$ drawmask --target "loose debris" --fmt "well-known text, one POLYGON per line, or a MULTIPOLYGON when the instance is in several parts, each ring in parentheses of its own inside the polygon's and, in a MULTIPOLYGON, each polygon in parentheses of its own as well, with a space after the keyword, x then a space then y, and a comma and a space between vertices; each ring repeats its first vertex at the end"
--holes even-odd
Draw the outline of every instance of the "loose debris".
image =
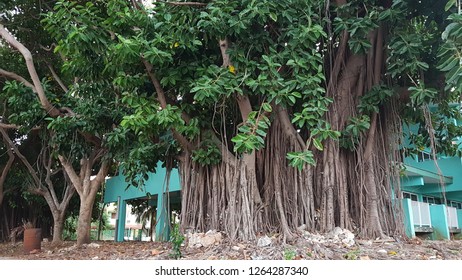
MULTIPOLYGON (((324 235, 309 232, 300 227, 298 237, 292 243, 282 243, 280 236, 272 236, 264 235, 251 242, 233 241, 228 239, 223 233, 212 231, 205 233, 188 233, 181 248, 183 259, 202 260, 432 260, 443 259, 462 260, 462 240, 433 241, 420 239, 405 240, 407 239, 369 240, 356 239, 353 233, 345 229, 337 228, 324 235)), ((171 259, 172 244, 168 242, 149 242, 133 241, 125 242, 103 241, 96 241, 78 248, 74 242, 66 241, 58 246, 54 246, 45 239, 42 243, 42 250, 28 254, 24 254, 22 242, 11 243, 0 243, 0 259, 61 260, 154 260, 171 259)))

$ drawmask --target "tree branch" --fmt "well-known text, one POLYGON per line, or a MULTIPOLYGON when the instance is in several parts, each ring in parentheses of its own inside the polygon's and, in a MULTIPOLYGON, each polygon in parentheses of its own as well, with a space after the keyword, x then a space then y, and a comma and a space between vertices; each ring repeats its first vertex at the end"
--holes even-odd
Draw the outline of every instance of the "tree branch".
POLYGON ((0 76, 3 76, 8 78, 13 79, 22 83, 26 86, 30 88, 35 92, 36 92, 34 85, 21 76, 15 73, 11 72, 5 70, 0 68, 0 76))
POLYGON ((69 91, 68 90, 68 89, 65 84, 64 84, 60 78, 56 73, 51 65, 47 63, 47 67, 48 67, 52 75, 57 82, 63 90, 65 92, 69 91))
POLYGON ((230 57, 228 53, 227 52, 229 46, 227 38, 223 39, 225 40, 219 40, 219 44, 222 57, 223 61, 222 67, 227 67, 231 64, 230 61, 230 57))
POLYGON ((161 2, 163 3, 175 6, 190 6, 203 7, 208 5, 207 3, 193 2, 161 2))
POLYGON ((74 184, 67 184, 66 182, 65 192, 62 199, 62 203, 59 205, 59 209, 60 211, 64 211, 64 210, 69 203, 70 200, 74 194, 76 189, 75 188, 73 185, 74 184))
POLYGON ((4 184, 9 171, 10 170, 15 158, 13 152, 7 147, 6 146, 7 152, 9 157, 7 162, 3 168, 0 179, 0 207, 2 204, 4 192, 4 184))
POLYGON ((296 140, 300 146, 302 150, 306 149, 306 145, 304 141, 300 135, 296 130, 291 122, 288 114, 287 109, 279 105, 276 105, 276 107, 277 115, 282 125, 282 128, 286 135, 295 137, 296 140))
POLYGON ((50 155, 47 160, 47 154, 48 149, 43 147, 42 152, 42 164, 45 168, 46 169, 45 182, 47 184, 49 192, 55 205, 59 205, 59 201, 56 194, 54 187, 54 185, 51 179, 52 171, 51 173, 52 165, 53 161, 51 156, 50 155))
POLYGON ((82 186, 81 181, 79 177, 72 166, 72 164, 70 164, 67 158, 61 155, 58 155, 58 158, 65 171, 71 182, 79 194, 80 196, 82 192, 82 186))
MULTIPOLYGON (((160 104, 162 109, 164 109, 167 107, 167 103, 166 99, 165 94, 160 83, 155 75, 152 71, 153 67, 153 65, 143 57, 141 57, 141 59, 144 65, 152 83, 154 86, 157 94, 157 98, 160 104)), ((192 145, 184 136, 179 133, 174 129, 172 129, 173 135, 178 142, 180 143, 182 147, 190 151, 194 150, 193 149, 192 145)), ((190 118, 183 111, 182 116, 182 117, 185 122, 188 122, 190 118)))
POLYGON ((27 160, 24 155, 23 155, 12 141, 6 132, 3 128, 0 128, 0 134, 2 134, 2 136, 7 145, 8 146, 9 146, 23 163, 24 164, 31 175, 36 185, 35 191, 39 192, 43 191, 41 181, 38 177, 34 169, 31 165, 27 160))
POLYGON ((152 71, 153 67, 154 66, 143 57, 141 57, 141 59, 146 69, 151 81, 155 88, 157 94, 157 98, 163 110, 167 107, 167 104, 165 96, 165 92, 164 92, 160 83, 156 76, 152 71))
POLYGON ((59 110, 52 105, 49 101, 46 96, 33 62, 33 58, 31 52, 21 43, 14 38, 5 28, 1 23, 0 25, 0 36, 4 38, 9 44, 20 52, 23 56, 26 62, 26 65, 30 75, 38 96, 42 106, 47 112, 50 116, 55 117, 60 115, 59 110))
MULTIPOLYGON (((8 124, 0 122, 0 128, 5 129, 14 129, 18 130, 22 128, 23 127, 13 124, 8 124)), ((37 126, 32 128, 31 127, 30 131, 34 130, 38 130, 42 128, 37 126)))
POLYGON ((83 132, 79 130, 78 132, 84 137, 85 141, 89 142, 94 144, 96 148, 100 148, 102 143, 101 139, 98 137, 87 132, 83 132))

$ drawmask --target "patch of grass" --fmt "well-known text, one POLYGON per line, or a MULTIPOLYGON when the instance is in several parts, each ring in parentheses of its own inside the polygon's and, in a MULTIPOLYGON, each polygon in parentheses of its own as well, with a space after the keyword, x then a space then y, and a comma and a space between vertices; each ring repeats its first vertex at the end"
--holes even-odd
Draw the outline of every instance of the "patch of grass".
POLYGON ((347 260, 358 260, 360 252, 359 248, 354 250, 350 251, 345 254, 344 257, 347 260))
POLYGON ((296 256, 296 252, 295 250, 290 248, 286 248, 284 251, 283 258, 284 256, 284 260, 294 260, 296 256))

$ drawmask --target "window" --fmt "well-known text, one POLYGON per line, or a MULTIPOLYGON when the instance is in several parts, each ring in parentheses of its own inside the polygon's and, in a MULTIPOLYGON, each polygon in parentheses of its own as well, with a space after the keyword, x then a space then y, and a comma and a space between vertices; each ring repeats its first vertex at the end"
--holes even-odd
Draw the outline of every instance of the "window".
POLYGON ((454 201, 450 201, 449 204, 449 206, 454 207, 458 209, 462 209, 462 203, 460 202, 454 201))
POLYGON ((425 202, 431 204, 441 204, 441 199, 439 198, 427 196, 423 196, 423 202, 425 202))
POLYGON ((417 196, 418 195, 407 192, 403 192, 402 195, 403 193, 403 198, 408 198, 412 200, 413 201, 418 201, 417 196))
POLYGON ((429 160, 433 160, 434 159, 432 155, 430 154, 432 153, 424 152, 420 152, 417 154, 417 158, 418 162, 421 162, 429 160))

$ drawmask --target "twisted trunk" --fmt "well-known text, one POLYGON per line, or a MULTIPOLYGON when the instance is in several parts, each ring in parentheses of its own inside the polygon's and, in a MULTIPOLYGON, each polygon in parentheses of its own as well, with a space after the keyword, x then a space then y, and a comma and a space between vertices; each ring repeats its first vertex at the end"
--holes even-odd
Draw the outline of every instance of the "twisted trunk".
POLYGON ((79 175, 65 156, 59 155, 58 157, 65 171, 78 194, 80 199, 80 205, 77 229, 77 247, 91 242, 91 225, 92 211, 96 196, 96 195, 109 171, 109 160, 103 160, 97 174, 96 174, 92 180, 92 169, 101 156, 101 151, 94 151, 93 154, 86 158, 81 159, 79 175))

